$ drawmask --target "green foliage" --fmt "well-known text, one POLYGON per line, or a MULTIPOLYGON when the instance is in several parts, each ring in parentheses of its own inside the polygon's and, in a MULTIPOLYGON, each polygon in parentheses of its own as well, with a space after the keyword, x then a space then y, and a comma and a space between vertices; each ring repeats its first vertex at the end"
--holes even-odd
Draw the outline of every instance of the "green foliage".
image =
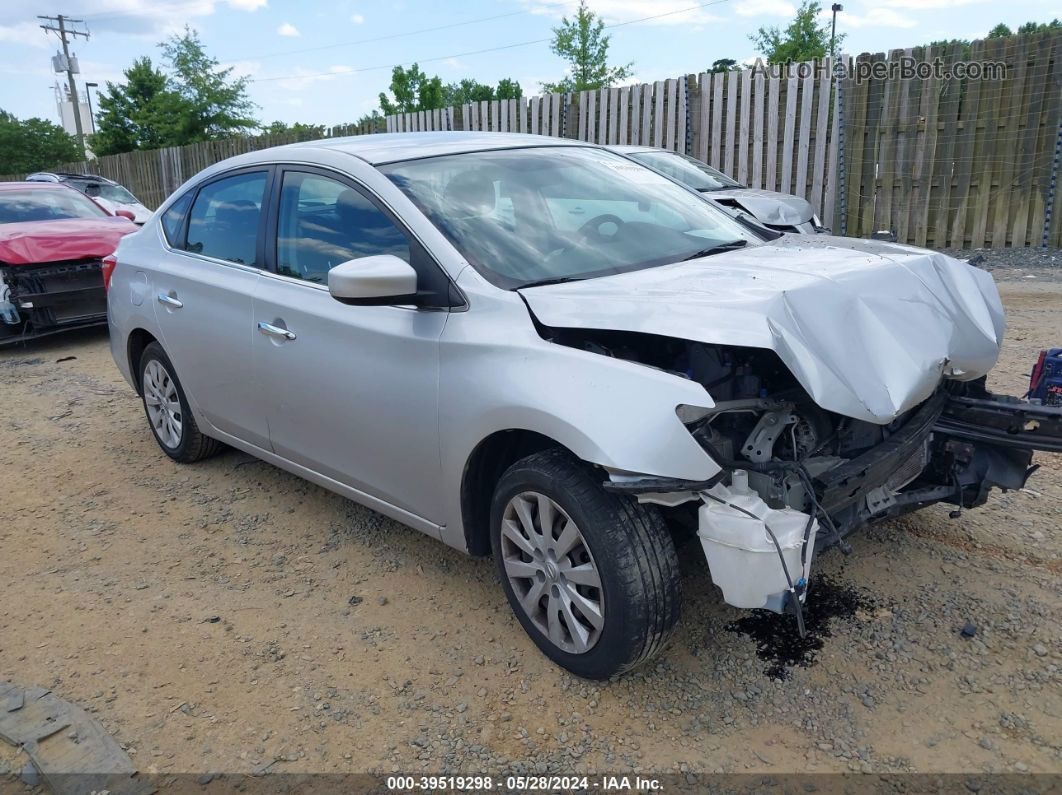
MULTIPOLYGON (((831 27, 829 23, 820 23, 821 4, 815 0, 803 0, 792 22, 783 31, 777 27, 761 27, 757 32, 749 37, 770 64, 785 64, 806 61, 827 56, 830 49, 831 27)), ((844 34, 838 34, 836 38, 836 46, 839 50, 844 39, 844 34)))
POLYGON ((588 9, 585 0, 581 0, 574 19, 563 18, 560 26, 553 29, 552 52, 568 62, 568 73, 560 82, 543 84, 541 90, 552 93, 573 92, 608 87, 631 76, 633 63, 620 66, 608 66, 608 55, 610 37, 603 34, 604 22, 588 9))
POLYGON ((83 155, 75 137, 65 132, 63 128, 49 121, 38 118, 31 118, 21 121, 11 114, 0 109, 0 174, 25 173, 52 167, 59 164, 81 160, 83 155))
POLYGON ((722 58, 714 61, 708 71, 714 73, 725 72, 735 70, 740 70, 741 68, 737 63, 735 59, 727 58, 722 58))
POLYGON ((1062 31, 1062 21, 1056 18, 1047 23, 1027 22, 1017 28, 1016 35, 1025 35, 1048 32, 1062 31))
POLYGON ((96 115, 96 133, 90 137, 90 146, 97 157, 140 149, 158 148, 175 135, 175 121, 170 114, 182 104, 180 98, 169 89, 166 75, 154 67, 150 58, 143 57, 135 60, 132 66, 124 71, 125 83, 117 85, 107 81, 105 92, 98 95, 98 109, 96 115))
POLYGON ((218 60, 207 55, 196 32, 186 27, 183 36, 173 35, 160 45, 169 64, 173 90, 183 101, 178 126, 178 139, 175 143, 187 143, 229 137, 257 128, 259 122, 252 116, 255 106, 247 96, 248 77, 232 77, 233 67, 221 69, 218 60))
POLYGON ((306 124, 299 122, 290 125, 285 122, 277 120, 260 128, 262 135, 295 135, 301 140, 308 140, 323 137, 325 132, 325 125, 315 124, 306 124))
POLYGON ((1003 23, 999 23, 989 31, 986 38, 1001 38, 1010 36, 1014 34, 1007 25, 1003 23))
POLYGON ((232 78, 232 68, 220 69, 218 61, 206 54, 197 33, 187 27, 183 35, 174 35, 160 45, 167 64, 167 73, 156 68, 149 57, 138 58, 124 73, 125 81, 121 84, 107 83, 105 93, 100 93, 95 132, 89 143, 97 155, 115 154, 140 149, 151 149, 230 137, 251 131, 260 126, 252 114, 254 106, 247 96, 247 78, 232 78))
POLYGON ((390 87, 393 99, 382 92, 378 96, 383 113, 387 115, 434 109, 444 107, 445 89, 438 75, 430 77, 414 63, 407 70, 401 66, 394 66, 390 87))
POLYGON ((496 88, 473 79, 467 78, 457 82, 449 84, 444 89, 444 106, 455 106, 474 102, 507 99, 519 99, 522 95, 522 89, 518 81, 507 78, 500 80, 496 88))

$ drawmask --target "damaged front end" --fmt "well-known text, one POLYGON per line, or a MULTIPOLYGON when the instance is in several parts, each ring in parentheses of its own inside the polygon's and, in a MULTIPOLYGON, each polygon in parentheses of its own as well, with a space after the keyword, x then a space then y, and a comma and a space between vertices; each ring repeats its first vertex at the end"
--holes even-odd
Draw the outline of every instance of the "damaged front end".
POLYGON ((800 613, 815 552, 834 543, 846 548, 845 536, 865 525, 943 501, 962 509, 983 505, 991 488, 1020 489, 1035 467, 1031 467, 1032 450, 1062 450, 1062 409, 988 394, 984 378, 966 382, 945 379, 928 398, 883 425, 846 416, 819 407, 773 351, 696 343, 637 333, 552 328, 547 335, 555 342, 660 368, 702 384, 714 406, 678 406, 679 417, 699 444, 722 469, 712 480, 700 482, 612 473, 606 488, 663 506, 672 518, 696 526, 713 578, 730 605, 800 613))

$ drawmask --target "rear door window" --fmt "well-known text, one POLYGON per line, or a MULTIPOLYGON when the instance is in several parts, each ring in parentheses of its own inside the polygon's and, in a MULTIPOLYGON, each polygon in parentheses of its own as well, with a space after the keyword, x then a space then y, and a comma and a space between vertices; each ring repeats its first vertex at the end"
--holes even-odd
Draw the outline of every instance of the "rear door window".
POLYGON ((185 249, 191 252, 237 263, 259 267, 257 252, 257 242, 268 175, 265 171, 241 173, 214 181, 201 188, 191 208, 185 249))

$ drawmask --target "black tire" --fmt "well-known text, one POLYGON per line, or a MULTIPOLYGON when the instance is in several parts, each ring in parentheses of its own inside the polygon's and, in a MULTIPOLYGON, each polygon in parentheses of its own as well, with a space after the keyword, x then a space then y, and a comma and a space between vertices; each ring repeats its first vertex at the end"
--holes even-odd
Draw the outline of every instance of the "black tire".
POLYGON ((491 509, 491 542, 498 573, 515 616, 542 652, 560 666, 586 679, 604 679, 626 672, 652 658, 664 648, 678 621, 680 609, 679 567, 672 539, 657 509, 605 491, 595 470, 562 450, 556 449, 533 454, 513 464, 502 476, 496 488, 491 509), (551 498, 578 527, 601 581, 603 624, 594 646, 581 653, 568 652, 549 639, 523 608, 506 571, 502 551, 502 522, 508 502, 523 492, 536 492, 551 498))
POLYGON ((178 463, 193 463, 217 454, 224 447, 222 443, 201 433, 191 412, 187 398, 178 378, 174 367, 162 347, 155 341, 146 346, 140 358, 138 373, 143 405, 152 433, 163 452, 178 463), (173 446, 161 437, 153 422, 148 408, 147 397, 148 390, 145 385, 145 372, 151 362, 157 362, 172 381, 179 401, 181 428, 179 443, 173 446))

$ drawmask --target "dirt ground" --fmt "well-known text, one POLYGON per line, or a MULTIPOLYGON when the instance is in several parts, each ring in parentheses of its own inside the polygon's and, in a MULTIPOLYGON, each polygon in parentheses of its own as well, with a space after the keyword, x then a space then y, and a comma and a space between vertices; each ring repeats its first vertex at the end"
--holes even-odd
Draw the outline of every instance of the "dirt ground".
MULTIPOLYGON (((817 560, 816 573, 861 593, 861 609, 832 619, 812 665, 790 668, 784 681, 767 676, 753 637, 727 628, 741 613, 721 603, 696 543, 682 546, 684 613, 676 638, 661 660, 614 683, 589 684, 564 674, 537 652, 510 613, 489 560, 470 559, 418 533, 261 462, 233 451, 192 467, 175 465, 156 448, 137 400, 110 360, 105 330, 49 339, 0 354, 0 680, 42 685, 94 712, 145 772, 548 772, 1019 771, 1062 772, 1062 659, 1060 641, 1062 457, 1043 454, 1027 491, 994 495, 987 507, 951 520, 942 505, 859 534, 848 557, 833 549, 817 560), (966 621, 977 626, 974 638, 959 635, 966 621)), ((989 383, 998 390, 1021 393, 1037 350, 1062 344, 1062 276, 998 272, 1010 324, 1003 356, 989 383)))

